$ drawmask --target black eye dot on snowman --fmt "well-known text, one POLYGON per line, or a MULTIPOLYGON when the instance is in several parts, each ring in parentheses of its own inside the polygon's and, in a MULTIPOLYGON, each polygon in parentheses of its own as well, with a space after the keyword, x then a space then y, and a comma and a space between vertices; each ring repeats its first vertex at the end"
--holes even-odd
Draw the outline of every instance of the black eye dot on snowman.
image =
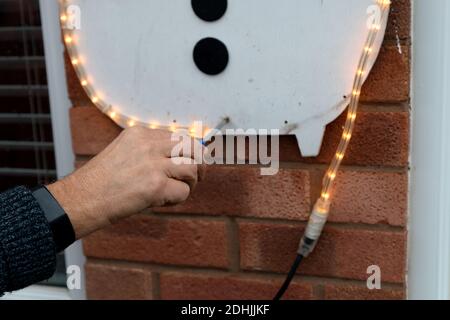
POLYGON ((193 55, 194 61, 197 67, 204 73, 210 75, 217 75, 223 72, 226 68, 228 64, 229 60, 229 55, 228 50, 224 43, 217 39, 213 38, 204 38, 197 43, 194 49, 193 55))
POLYGON ((228 5, 227 0, 191 0, 192 7, 196 15, 201 19, 205 21, 210 22, 216 21, 223 17, 227 9, 228 5))

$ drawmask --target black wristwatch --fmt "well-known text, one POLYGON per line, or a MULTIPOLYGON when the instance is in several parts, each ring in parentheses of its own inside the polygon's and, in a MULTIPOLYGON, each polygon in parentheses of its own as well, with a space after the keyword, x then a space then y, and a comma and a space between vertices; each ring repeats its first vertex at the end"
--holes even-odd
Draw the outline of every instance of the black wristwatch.
POLYGON ((39 204, 50 226, 52 232, 55 245, 57 252, 61 252, 75 242, 76 238, 72 224, 68 216, 62 207, 45 186, 41 186, 33 190, 32 194, 39 204))

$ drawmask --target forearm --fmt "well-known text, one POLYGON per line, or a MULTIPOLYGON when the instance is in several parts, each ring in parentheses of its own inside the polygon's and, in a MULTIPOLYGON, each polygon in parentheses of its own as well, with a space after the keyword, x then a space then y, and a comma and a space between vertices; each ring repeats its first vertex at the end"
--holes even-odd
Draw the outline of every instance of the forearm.
POLYGON ((93 194, 92 187, 89 186, 89 182, 83 179, 78 172, 75 176, 73 175, 48 186, 47 188, 63 208, 70 220, 75 233, 76 239, 80 239, 99 229, 107 226, 110 222, 106 219, 107 214, 103 213, 108 209, 106 203, 99 194, 93 194))

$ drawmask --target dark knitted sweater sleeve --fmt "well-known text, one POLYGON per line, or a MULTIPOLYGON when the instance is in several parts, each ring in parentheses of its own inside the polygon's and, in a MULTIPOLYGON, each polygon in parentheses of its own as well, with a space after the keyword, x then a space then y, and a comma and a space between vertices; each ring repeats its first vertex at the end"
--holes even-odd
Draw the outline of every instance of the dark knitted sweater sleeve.
POLYGON ((55 247, 50 227, 44 214, 39 205, 33 196, 30 190, 24 187, 19 187, 0 194, 0 296, 7 292, 18 290, 51 277, 55 271, 56 267, 56 256, 55 247))

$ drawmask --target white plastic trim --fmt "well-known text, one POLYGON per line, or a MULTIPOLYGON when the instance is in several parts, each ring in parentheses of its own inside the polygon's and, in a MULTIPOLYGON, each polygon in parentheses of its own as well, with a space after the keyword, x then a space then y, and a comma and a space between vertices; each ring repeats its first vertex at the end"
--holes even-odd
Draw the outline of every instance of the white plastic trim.
MULTIPOLYGON (((57 0, 40 0, 40 6, 45 49, 46 63, 51 111, 57 170, 59 179, 71 173, 74 169, 74 155, 72 149, 70 126, 69 111, 71 104, 68 95, 64 63, 64 47, 61 36, 59 17, 59 6, 57 0)), ((78 265, 83 269, 85 261, 82 251, 81 242, 77 242, 65 251, 66 261, 66 265, 78 265)), ((85 299, 84 280, 82 279, 82 290, 64 291, 73 299, 85 299)), ((44 287, 37 292, 45 292, 45 289, 55 290, 50 287, 44 287)))
POLYGON ((413 112, 410 205, 409 234, 409 254, 408 293, 410 299, 450 299, 450 133, 450 2, 446 0, 414 0, 413 75, 413 112))

